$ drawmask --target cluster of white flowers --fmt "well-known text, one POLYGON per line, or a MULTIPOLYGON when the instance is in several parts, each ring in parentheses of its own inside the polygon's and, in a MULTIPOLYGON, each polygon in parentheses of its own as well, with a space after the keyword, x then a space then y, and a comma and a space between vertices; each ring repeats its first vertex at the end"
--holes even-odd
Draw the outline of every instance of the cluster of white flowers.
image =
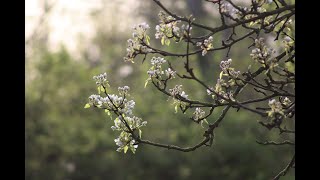
POLYGON ((147 80, 146 79, 145 88, 149 82, 155 80, 156 82, 161 84, 161 80, 162 80, 165 78, 161 76, 164 75, 167 77, 166 80, 175 78, 176 72, 177 71, 174 71, 170 68, 169 68, 164 71, 162 69, 162 64, 167 62, 164 58, 160 57, 153 57, 151 60, 151 61, 152 66, 150 68, 147 72, 147 73, 149 76, 147 80))
POLYGON ((239 10, 234 7, 227 1, 222 1, 221 6, 221 12, 225 14, 227 14, 234 18, 238 18, 241 15, 239 10))
POLYGON ((105 102, 106 100, 104 98, 99 95, 93 94, 94 95, 90 95, 88 99, 89 101, 88 103, 91 107, 91 105, 99 107, 101 107, 104 101, 105 102))
POLYGON ((137 38, 142 40, 145 36, 146 31, 151 27, 146 23, 144 22, 137 25, 134 25, 133 28, 134 31, 132 35, 134 37, 132 38, 137 38))
POLYGON ((107 78, 107 74, 105 73, 95 76, 93 76, 94 81, 95 80, 97 85, 100 86, 100 85, 105 86, 108 84, 107 78))
POLYGON ((122 87, 118 87, 118 91, 120 95, 124 95, 127 94, 130 89, 130 87, 126 86, 122 87))
POLYGON ((122 119, 124 119, 130 128, 131 129, 137 129, 143 126, 146 126, 147 122, 148 121, 142 121, 142 119, 138 117, 135 116, 131 117, 124 117, 120 116, 114 120, 114 124, 116 124, 110 128, 113 130, 117 130, 120 131, 124 130, 129 131, 129 130, 126 125, 127 124, 124 124, 122 119))
POLYGON ((210 37, 206 39, 202 42, 197 42, 196 44, 197 46, 201 46, 202 52, 202 56, 206 55, 208 51, 209 50, 213 48, 212 41, 213 43, 213 38, 211 35, 210 37))
POLYGON ((206 90, 208 95, 214 94, 213 93, 214 89, 212 88, 214 87, 208 87, 210 88, 206 90))
POLYGON ((159 20, 160 18, 160 23, 169 23, 176 20, 175 18, 169 15, 170 16, 166 16, 166 13, 162 11, 161 10, 158 14, 159 20))
POLYGON ((257 47, 253 49, 250 55, 252 59, 262 64, 263 66, 268 65, 272 65, 273 61, 272 60, 272 56, 275 52, 272 48, 268 48, 265 44, 264 42, 264 38, 259 38, 261 39, 255 39, 255 47, 257 47))
POLYGON ((123 151, 122 150, 126 153, 126 152, 130 147, 130 149, 134 154, 138 145, 134 143, 136 142, 132 134, 128 132, 131 130, 135 131, 133 132, 139 131, 139 135, 138 135, 141 139, 141 132, 140 128, 147 125, 147 121, 142 121, 142 119, 135 116, 130 117, 128 116, 122 117, 124 116, 119 116, 114 120, 114 124, 116 124, 110 128, 113 130, 122 131, 117 139, 115 139, 116 145, 118 145, 119 146, 117 150, 119 152, 123 151), (129 128, 127 127, 128 125, 129 127, 129 128))
POLYGON ((203 118, 205 115, 205 111, 198 107, 199 108, 196 108, 193 114, 193 118, 192 116, 193 120, 198 121, 198 120, 203 118))
POLYGON ((118 111, 123 114, 127 116, 131 116, 132 114, 132 110, 134 109, 135 103, 133 100, 128 101, 127 99, 124 99, 124 107, 120 108, 118 108, 118 111))
POLYGON ((126 153, 129 148, 130 148, 130 149, 134 154, 136 150, 137 147, 138 149, 138 145, 134 143, 136 143, 136 142, 131 136, 131 134, 123 131, 120 136, 116 139, 114 140, 117 146, 120 146, 117 149, 118 152, 124 151, 126 153))
POLYGON ((178 27, 177 26, 178 21, 173 21, 171 22, 166 24, 162 24, 156 25, 155 30, 156 28, 155 38, 157 39, 161 39, 163 45, 167 40, 168 43, 168 39, 175 37, 180 37, 180 28, 178 27))
POLYGON ((180 29, 177 25, 182 21, 178 20, 177 20, 173 17, 169 15, 170 16, 166 16, 166 14, 162 11, 160 11, 158 15, 160 19, 160 24, 155 26, 156 31, 155 36, 156 39, 161 39, 161 44, 164 45, 164 44, 169 45, 170 43, 170 39, 173 38, 174 38, 174 40, 180 39, 181 34, 180 29))
POLYGON ((236 78, 240 75, 240 71, 235 71, 234 68, 232 68, 230 67, 232 62, 232 59, 228 59, 227 61, 221 61, 220 66, 220 67, 225 74, 226 75, 231 75, 231 77, 236 78))
POLYGON ((188 95, 183 91, 182 90, 182 85, 176 85, 174 88, 170 89, 169 90, 170 94, 174 97, 177 97, 175 96, 179 95, 185 99, 188 99, 188 95))
POLYGON ((217 82, 215 86, 215 92, 219 94, 224 94, 223 89, 222 87, 226 84, 224 80, 225 79, 217 79, 217 82))
POLYGON ((176 71, 174 71, 170 68, 169 67, 166 71, 165 69, 165 73, 167 77, 171 79, 171 78, 175 78, 176 71))
POLYGON ((147 72, 147 74, 151 77, 149 78, 156 77, 160 77, 163 73, 164 75, 164 70, 163 72, 161 65, 167 61, 164 58, 160 57, 153 57, 151 60, 151 64, 153 65, 147 72))
POLYGON ((268 104, 271 109, 270 111, 267 111, 269 117, 273 117, 276 115, 274 114, 279 114, 284 115, 283 109, 281 103, 277 101, 274 99, 270 100, 269 100, 268 104))
POLYGON ((226 74, 227 72, 227 70, 230 66, 232 62, 232 59, 228 59, 227 61, 221 61, 220 63, 220 67, 226 74))
POLYGON ((290 105, 291 101, 288 97, 286 97, 284 98, 282 103, 284 104, 282 105, 289 106, 290 105))
POLYGON ((144 45, 142 44, 149 44, 149 37, 146 33, 146 31, 150 28, 149 25, 144 22, 144 23, 139 24, 134 26, 133 29, 134 32, 132 34, 133 39, 128 39, 127 42, 127 53, 125 57, 124 58, 125 61, 129 61, 133 62, 134 57, 138 54, 145 54, 153 51, 151 49, 144 45))
POLYGON ((128 101, 126 98, 120 97, 114 94, 111 94, 106 97, 101 97, 100 95, 93 94, 88 98, 89 102, 88 103, 91 107, 92 105, 97 107, 100 108, 111 110, 115 109, 117 107, 119 112, 127 116, 133 115, 132 114, 132 110, 134 109, 135 103, 133 100, 128 101))
POLYGON ((189 28, 189 25, 182 24, 181 29, 181 31, 183 35, 184 36, 188 37, 191 36, 191 32, 192 28, 191 25, 189 28), (188 35, 188 31, 189 29, 189 33, 188 35))
POLYGON ((156 66, 154 67, 158 69, 162 67, 160 66, 167 61, 163 58, 161 57, 154 57, 151 59, 151 64, 154 66, 156 66))
POLYGON ((128 100, 125 95, 127 95, 130 89, 129 86, 118 87, 118 91, 120 96, 114 94, 110 94, 106 93, 104 87, 100 86, 107 83, 107 74, 105 73, 94 77, 98 86, 98 90, 100 95, 101 87, 106 94, 106 98, 99 95, 93 94, 88 98, 88 102, 85 106, 86 109, 92 106, 104 109, 107 114, 111 117, 110 111, 115 112, 118 116, 114 121, 114 126, 110 127, 113 130, 121 131, 119 137, 115 141, 119 148, 116 150, 120 152, 122 150, 126 153, 129 148, 134 154, 137 147, 135 139, 139 137, 134 134, 134 132, 139 132, 139 136, 141 138, 141 133, 142 133, 140 129, 142 126, 146 126, 147 122, 133 115, 133 110, 135 106, 135 102, 132 100, 128 100))
MULTIPOLYGON (((217 79, 217 82, 215 86, 214 92, 218 94, 224 98, 218 97, 217 96, 217 100, 221 103, 222 103, 226 100, 223 99, 229 99, 233 101, 235 101, 234 97, 233 99, 233 94, 232 90, 230 90, 226 92, 224 90, 225 87, 226 89, 234 85, 234 79, 230 79, 228 82, 224 82, 226 81, 220 77, 221 78, 217 79)), ((207 91, 208 95, 211 95, 212 93, 208 88, 207 91)), ((212 96, 213 100, 215 97, 213 94, 212 96)), ((212 88, 211 90, 213 90, 212 88)))

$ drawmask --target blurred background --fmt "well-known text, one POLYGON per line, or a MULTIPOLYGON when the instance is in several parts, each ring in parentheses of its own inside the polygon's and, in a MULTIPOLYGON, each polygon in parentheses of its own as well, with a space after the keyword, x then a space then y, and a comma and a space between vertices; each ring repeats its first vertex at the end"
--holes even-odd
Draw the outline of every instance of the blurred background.
MULTIPOLYGON (((152 180, 175 179, 192 179, 259 180, 270 179, 286 166, 293 153, 293 148, 286 146, 264 146, 257 144, 256 140, 281 140, 277 132, 270 132, 256 122, 261 118, 244 111, 236 112, 232 109, 216 132, 216 138, 212 147, 200 148, 193 152, 185 153, 144 145, 138 147, 136 154, 129 153, 125 154, 117 152, 114 139, 119 135, 111 129, 113 122, 102 110, 83 108, 89 96, 97 91, 91 76, 107 72, 111 87, 116 91, 117 87, 127 85, 131 87, 131 98, 136 101, 135 114, 148 122, 148 126, 143 128, 143 138, 159 142, 187 146, 193 145, 201 140, 204 129, 188 119, 190 114, 175 113, 174 108, 168 98, 151 86, 143 88, 147 76, 146 72, 150 66, 149 55, 144 64, 140 64, 143 57, 138 57, 135 64, 123 62, 126 51, 126 40, 131 38, 132 26, 145 21, 150 25, 149 35, 153 40, 158 17, 159 7, 151 1, 127 0, 26 0, 25 59, 25 116, 25 180, 129 180, 148 179, 152 180)), ((180 15, 193 14, 197 21, 212 26, 218 26, 219 20, 215 7, 208 2, 196 0, 161 0, 169 9, 180 15)), ((192 65, 197 69, 196 73, 209 85, 214 86, 219 72, 219 62, 226 59, 226 52, 209 53, 205 56, 192 56, 192 65)), ((246 47, 250 45, 250 41, 244 41, 230 51, 234 66, 243 71, 250 65, 249 51, 246 47)), ((196 84, 187 82, 180 82, 191 99, 209 100, 205 90, 196 84)), ((159 41, 151 40, 151 45, 171 51, 178 51, 184 48, 174 44, 169 47, 162 47, 159 41)), ((294 173, 292 169, 283 179, 294 180, 294 173)), ((227 36, 228 32, 217 35, 217 44, 221 43, 221 39, 227 36)), ((211 122, 220 114, 218 110, 207 120, 211 122)), ((206 33, 194 28, 194 34, 206 33)), ((180 64, 172 58, 167 58, 177 65, 180 64)), ((248 92, 244 97, 251 97, 248 92)))

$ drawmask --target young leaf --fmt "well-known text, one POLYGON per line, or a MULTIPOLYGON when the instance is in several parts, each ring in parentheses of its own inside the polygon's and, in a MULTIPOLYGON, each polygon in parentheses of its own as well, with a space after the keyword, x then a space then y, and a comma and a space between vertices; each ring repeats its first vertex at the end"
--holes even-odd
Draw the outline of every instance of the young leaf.
POLYGON ((219 78, 220 76, 220 80, 221 79, 223 75, 223 71, 221 71, 219 78))
POLYGON ((164 45, 165 41, 165 37, 163 36, 161 40, 161 44, 164 45))
POLYGON ((170 45, 170 41, 171 40, 167 39, 166 38, 165 43, 168 47, 170 45))
POLYGON ((100 90, 101 92, 105 92, 105 90, 103 86, 100 86, 100 90))
POLYGON ((136 150, 134 147, 130 147, 131 150, 134 155, 136 150))
POLYGON ((142 136, 142 132, 139 128, 139 138, 143 137, 142 136))
POLYGON ((126 146, 122 149, 124 149, 124 153, 126 153, 129 147, 127 146, 126 146))
POLYGON ((150 37, 147 35, 145 36, 146 40, 146 44, 149 45, 150 45, 150 37))
POLYGON ((90 108, 90 104, 88 103, 83 107, 86 108, 90 108))
POLYGON ((144 87, 145 89, 149 81, 149 79, 147 79, 145 83, 144 87))
POLYGON ((105 109, 105 111, 112 121, 112 115, 108 109, 105 109))
POLYGON ((175 107, 175 113, 179 112, 178 111, 178 103, 175 107))

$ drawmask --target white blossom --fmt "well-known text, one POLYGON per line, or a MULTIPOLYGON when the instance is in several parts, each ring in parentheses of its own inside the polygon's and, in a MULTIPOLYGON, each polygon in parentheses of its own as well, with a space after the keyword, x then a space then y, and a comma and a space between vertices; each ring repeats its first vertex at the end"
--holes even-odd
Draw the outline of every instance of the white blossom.
POLYGON ((122 87, 118 87, 119 94, 122 95, 127 94, 130 89, 130 87, 126 86, 122 87))
POLYGON ((107 85, 108 81, 107 80, 107 74, 105 73, 95 76, 93 76, 93 78, 96 82, 97 85, 103 85, 103 86, 107 85))
POLYGON ((209 50, 213 48, 212 41, 213 43, 213 37, 211 36, 209 37, 202 42, 197 42, 196 45, 201 47, 202 51, 202 56, 206 55, 208 51, 209 50))
POLYGON ((170 68, 169 67, 166 71, 165 69, 165 73, 168 78, 175 78, 176 71, 174 71, 170 68))
POLYGON ((200 107, 196 108, 194 113, 193 114, 193 119, 196 121, 204 117, 205 115, 205 111, 204 111, 200 108, 198 108, 200 107))
POLYGON ((188 95, 183 91, 182 90, 182 85, 176 85, 174 88, 170 89, 169 90, 170 93, 173 97, 177 97, 175 96, 179 95, 184 98, 187 99, 188 99, 188 95))
POLYGON ((269 100, 268 104, 271 109, 270 111, 267 111, 269 116, 272 117, 273 117, 275 113, 282 114, 283 116, 284 112, 283 114, 283 109, 281 103, 277 101, 274 99, 270 100, 269 100))

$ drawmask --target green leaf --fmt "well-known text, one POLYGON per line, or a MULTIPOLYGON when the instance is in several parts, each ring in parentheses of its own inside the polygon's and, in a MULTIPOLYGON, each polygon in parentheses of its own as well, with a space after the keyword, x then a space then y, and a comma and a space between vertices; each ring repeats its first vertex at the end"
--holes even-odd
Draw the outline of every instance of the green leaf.
POLYGON ((86 108, 90 108, 90 104, 88 103, 83 107, 86 108))
POLYGON ((178 103, 175 107, 175 113, 179 112, 178 111, 178 103))
POLYGON ((148 83, 150 78, 148 78, 145 83, 144 87, 145 89, 148 83))
POLYGON ((104 87, 100 85, 100 86, 97 87, 98 91, 98 94, 101 94, 101 92, 105 92, 105 91, 104 87))
POLYGON ((219 78, 220 76, 220 80, 221 79, 223 75, 223 71, 221 71, 219 78))
POLYGON ((105 111, 112 121, 112 115, 108 109, 105 109, 105 111))
POLYGON ((134 155, 136 150, 133 146, 129 148, 131 149, 131 150, 134 155))
POLYGON ((142 132, 139 128, 139 138, 143 137, 142 136, 142 132))
POLYGON ((150 45, 150 37, 147 35, 145 36, 146 40, 146 44, 149 45, 150 45))
POLYGON ((105 109, 105 112, 109 115, 110 115, 110 111, 107 109, 105 109))
POLYGON ((165 41, 165 37, 163 36, 161 40, 161 44, 164 45, 165 41))
POLYGON ((200 121, 200 124, 202 128, 204 128, 203 123, 203 121, 200 121))
POLYGON ((101 92, 105 92, 105 90, 103 86, 100 86, 100 90, 101 92))
POLYGON ((170 45, 170 41, 171 40, 167 39, 166 38, 165 43, 168 47, 170 45))
POLYGON ((125 153, 126 153, 129 147, 127 146, 126 146, 123 148, 124 152, 125 153))

